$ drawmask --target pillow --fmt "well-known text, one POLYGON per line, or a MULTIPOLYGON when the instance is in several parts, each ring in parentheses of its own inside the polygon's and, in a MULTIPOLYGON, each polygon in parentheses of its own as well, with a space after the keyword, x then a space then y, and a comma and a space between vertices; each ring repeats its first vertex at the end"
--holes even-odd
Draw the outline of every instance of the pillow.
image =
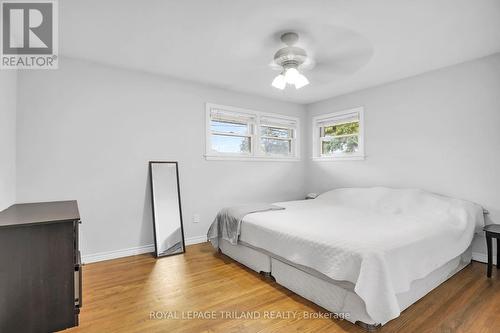
POLYGON ((341 188, 332 190, 319 195, 317 199, 327 204, 338 205, 350 207, 357 209, 370 210, 383 214, 397 214, 408 215, 424 219, 432 219, 442 221, 446 221, 451 224, 474 223, 476 231, 481 231, 485 223, 482 207, 472 202, 440 195, 419 189, 396 189, 384 187, 371 187, 367 188, 341 188))

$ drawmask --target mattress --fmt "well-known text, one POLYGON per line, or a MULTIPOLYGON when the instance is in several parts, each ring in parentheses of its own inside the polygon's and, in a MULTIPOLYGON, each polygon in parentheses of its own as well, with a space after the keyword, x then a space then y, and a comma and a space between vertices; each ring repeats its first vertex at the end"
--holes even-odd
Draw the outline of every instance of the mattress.
POLYGON ((484 223, 481 206, 458 199, 448 198, 417 190, 396 190, 384 188, 367 189, 341 189, 325 193, 314 200, 275 203, 287 209, 279 211, 251 213, 242 219, 239 241, 271 254, 279 260, 304 270, 311 269, 335 281, 345 281, 364 302, 368 313, 376 322, 383 324, 400 315, 400 310, 397 295, 408 291, 412 282, 426 276, 462 253, 470 246, 475 228, 484 223))
POLYGON ((219 241, 220 249, 223 253, 257 272, 270 273, 271 271, 271 257, 267 254, 247 246, 243 246, 233 245, 229 242, 222 239, 219 241))
MULTIPOLYGON (((270 272, 279 284, 291 290, 301 296, 321 306, 327 310, 339 314, 347 314, 343 317, 350 322, 373 327, 379 325, 377 321, 372 319, 366 310, 364 302, 354 291, 354 284, 344 281, 336 281, 310 268, 294 264, 284 259, 260 249, 255 248, 241 241, 238 245, 233 245, 222 239, 221 244, 221 251, 225 254, 248 267, 258 272, 270 272)), ((471 262, 471 248, 469 247, 465 252, 435 270, 425 277, 412 282, 409 290, 397 295, 400 311, 404 310, 462 269, 471 262)))
MULTIPOLYGON (((278 283, 294 292, 331 312, 345 315, 342 317, 353 323, 364 324, 375 326, 381 324, 372 319, 367 312, 363 300, 350 288, 346 288, 344 284, 329 281, 316 274, 311 274, 277 259, 271 257, 272 274, 278 283)), ((471 260, 471 250, 469 249, 461 255, 453 259, 424 278, 413 281, 409 291, 397 295, 400 310, 403 311, 449 278, 468 265, 471 260)))

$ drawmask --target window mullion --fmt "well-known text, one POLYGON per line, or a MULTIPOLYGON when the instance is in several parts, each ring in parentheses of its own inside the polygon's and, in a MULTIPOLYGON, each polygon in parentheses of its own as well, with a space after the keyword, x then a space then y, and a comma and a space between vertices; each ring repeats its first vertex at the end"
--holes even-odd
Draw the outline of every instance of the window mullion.
POLYGON ((258 152, 260 148, 260 142, 259 133, 260 131, 258 127, 260 123, 260 116, 256 114, 255 122, 256 123, 252 124, 252 128, 251 151, 252 156, 259 156, 258 152))
POLYGON ((263 136, 260 136, 261 139, 270 139, 277 140, 288 141, 294 138, 291 137, 284 138, 282 137, 263 136))
POLYGON ((359 137, 359 133, 355 133, 357 134, 348 134, 332 136, 325 136, 321 137, 328 141, 331 141, 336 138, 354 137, 359 137))

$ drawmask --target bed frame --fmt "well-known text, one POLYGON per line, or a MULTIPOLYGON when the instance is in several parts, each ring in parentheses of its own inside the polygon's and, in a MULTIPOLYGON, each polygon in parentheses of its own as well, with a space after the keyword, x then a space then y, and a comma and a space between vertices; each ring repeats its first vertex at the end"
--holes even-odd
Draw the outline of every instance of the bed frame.
MULTIPOLYGON (((344 318, 368 331, 374 331, 381 327, 380 323, 375 322, 368 314, 363 300, 354 292, 354 284, 346 281, 336 281, 312 269, 303 266, 297 265, 264 250, 256 248, 241 242, 237 245, 233 245, 221 238, 219 251, 257 272, 275 281, 284 287, 322 307, 330 312, 340 314, 349 314, 344 318)), ((471 262, 472 254, 470 246, 465 252, 429 274, 425 278, 413 281, 409 291, 397 295, 401 311, 407 308, 452 276, 465 267, 471 262)))

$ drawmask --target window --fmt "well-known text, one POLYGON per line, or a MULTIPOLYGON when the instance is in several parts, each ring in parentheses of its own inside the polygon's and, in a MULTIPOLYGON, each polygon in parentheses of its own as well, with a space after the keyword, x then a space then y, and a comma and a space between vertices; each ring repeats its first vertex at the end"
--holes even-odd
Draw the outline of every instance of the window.
POLYGON ((260 144, 261 152, 269 156, 295 156, 295 134, 297 121, 280 118, 265 116, 260 116, 260 144))
POLYGON ((364 159, 364 138, 363 121, 364 119, 363 108, 359 107, 354 109, 347 110, 330 114, 318 116, 313 118, 313 159, 320 160, 364 159))
POLYGON ((206 155, 207 159, 249 159, 264 160, 268 159, 295 160, 299 158, 298 150, 296 142, 298 131, 298 118, 266 113, 207 103, 207 140, 206 155))
POLYGON ((215 110, 211 114, 210 124, 211 140, 211 151, 217 153, 223 153, 245 155, 250 155, 252 148, 252 134, 255 121, 252 116, 243 114, 233 114, 219 110, 215 110))

